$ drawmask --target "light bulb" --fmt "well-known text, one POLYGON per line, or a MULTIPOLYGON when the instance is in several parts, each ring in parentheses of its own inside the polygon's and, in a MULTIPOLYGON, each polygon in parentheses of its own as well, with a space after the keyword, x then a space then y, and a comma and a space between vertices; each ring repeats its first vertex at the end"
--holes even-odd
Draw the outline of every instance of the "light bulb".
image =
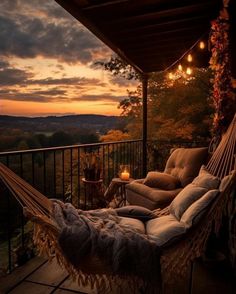
POLYGON ((183 69, 181 64, 178 65, 178 70, 181 71, 183 70, 181 69, 183 69))
POLYGON ((188 54, 187 59, 188 62, 192 62, 193 59, 191 54, 188 54))
POLYGON ((192 70, 189 66, 186 70, 186 74, 191 75, 192 74, 192 70))
POLYGON ((202 40, 199 44, 199 48, 202 49, 206 48, 205 47, 205 44, 202 40))
POLYGON ((170 72, 168 75, 169 79, 173 79, 173 74, 170 72))

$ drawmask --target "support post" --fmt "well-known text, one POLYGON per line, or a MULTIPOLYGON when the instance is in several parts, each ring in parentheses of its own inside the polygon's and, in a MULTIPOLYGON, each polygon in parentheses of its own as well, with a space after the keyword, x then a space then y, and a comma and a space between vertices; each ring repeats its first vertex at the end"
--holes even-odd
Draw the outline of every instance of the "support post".
POLYGON ((142 97, 143 115, 143 129, 142 133, 143 147, 143 177, 145 177, 147 172, 147 92, 148 80, 148 76, 147 74, 143 74, 142 79, 142 97))

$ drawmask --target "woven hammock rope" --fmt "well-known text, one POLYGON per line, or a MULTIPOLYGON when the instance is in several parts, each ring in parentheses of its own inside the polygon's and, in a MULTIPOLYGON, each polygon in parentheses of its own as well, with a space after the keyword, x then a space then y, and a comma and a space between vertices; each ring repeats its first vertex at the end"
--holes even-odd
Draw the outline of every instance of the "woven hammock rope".
POLYGON ((225 134, 223 136, 221 141, 216 149, 213 154, 207 165, 207 168, 211 174, 217 176, 221 179, 225 176, 229 174, 234 168, 235 170, 235 165, 236 157, 235 159, 236 149, 236 114, 235 114, 233 119, 225 134))
MULTIPOLYGON (((27 216, 35 223, 34 240, 36 245, 41 251, 49 256, 55 255, 59 263, 65 267, 70 274, 79 281, 82 280, 88 283, 104 286, 104 271, 103 274, 88 272, 96 267, 92 260, 86 261, 87 270, 74 268, 64 257, 57 240, 60 230, 51 217, 52 205, 52 201, 42 194, 4 165, 0 163, 0 179, 27 212, 27 216)), ((194 228, 191 232, 171 246, 163 251, 161 258, 161 270, 163 274, 163 282, 167 281, 177 279, 178 275, 183 276, 190 262, 201 255, 204 251, 208 237, 214 224, 216 230, 220 226, 224 208, 236 183, 236 174, 235 171, 230 182, 225 191, 221 192, 216 202, 212 205, 201 223, 194 228)), ((207 165, 207 169, 213 174, 222 178, 230 173, 234 166, 236 141, 236 114, 233 120, 207 165)), ((169 214, 168 208, 161 210, 159 216, 169 214)), ((109 282, 115 278, 111 276, 109 282)), ((109 277, 109 273, 105 274, 109 277)))

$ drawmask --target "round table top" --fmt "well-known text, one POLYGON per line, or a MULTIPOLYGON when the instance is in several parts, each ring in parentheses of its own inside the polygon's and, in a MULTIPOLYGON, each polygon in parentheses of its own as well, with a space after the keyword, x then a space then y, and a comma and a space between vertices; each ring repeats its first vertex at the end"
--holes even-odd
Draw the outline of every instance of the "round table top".
POLYGON ((82 178, 82 180, 84 183, 88 183, 95 184, 102 183, 103 181, 103 179, 95 180, 87 180, 84 178, 82 178))
POLYGON ((134 179, 133 178, 129 178, 129 180, 123 180, 119 178, 113 178, 112 181, 113 182, 121 184, 126 184, 131 183, 134 179))

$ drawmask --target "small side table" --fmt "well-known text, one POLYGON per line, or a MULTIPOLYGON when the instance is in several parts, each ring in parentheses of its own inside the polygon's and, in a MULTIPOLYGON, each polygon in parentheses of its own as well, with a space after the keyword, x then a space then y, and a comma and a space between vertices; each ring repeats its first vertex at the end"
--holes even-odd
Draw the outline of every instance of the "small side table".
POLYGON ((85 200, 85 209, 92 208, 90 209, 97 208, 103 206, 104 208, 105 200, 103 196, 103 181, 102 179, 95 181, 87 180, 84 178, 82 178, 82 181, 84 185, 85 197, 84 202, 85 200), (94 202, 95 198, 97 203, 94 203, 95 201, 94 202))
POLYGON ((133 181, 135 179, 130 178, 129 180, 122 180, 119 178, 113 178, 109 186, 104 195, 104 198, 108 201, 110 202, 109 207, 113 207, 112 208, 124 206, 126 205, 126 191, 125 186, 133 181))

